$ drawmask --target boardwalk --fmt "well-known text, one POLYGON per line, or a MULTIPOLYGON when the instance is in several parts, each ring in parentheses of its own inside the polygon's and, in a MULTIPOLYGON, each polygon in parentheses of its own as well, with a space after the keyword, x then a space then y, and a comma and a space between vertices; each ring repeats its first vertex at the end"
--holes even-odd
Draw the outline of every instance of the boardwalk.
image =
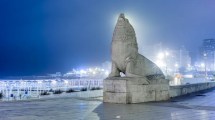
POLYGON ((105 120, 119 119, 124 120, 215 120, 215 89, 206 93, 193 94, 190 96, 173 99, 170 101, 154 103, 130 104, 124 105, 126 104, 114 104, 102 103, 102 98, 91 98, 69 97, 61 97, 27 101, 11 102, 0 102, 0 120, 80 120, 100 120, 98 119, 105 120))

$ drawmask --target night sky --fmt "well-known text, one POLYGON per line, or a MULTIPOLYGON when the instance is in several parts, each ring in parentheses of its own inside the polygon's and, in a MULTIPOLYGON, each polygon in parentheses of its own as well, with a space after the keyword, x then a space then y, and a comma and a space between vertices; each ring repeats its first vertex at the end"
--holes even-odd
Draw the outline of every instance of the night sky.
POLYGON ((177 48, 183 45, 192 53, 196 53, 203 39, 208 38, 215 38, 215 0, 209 0, 138 0, 67 0, 0 0, 0 76, 39 75, 43 75, 47 73, 53 73, 58 71, 63 72, 69 71, 73 68, 81 68, 87 66, 91 66, 100 65, 104 62, 110 60, 110 44, 115 23, 118 15, 122 12, 129 18, 136 31, 139 44, 139 48, 160 42, 171 48, 177 48))

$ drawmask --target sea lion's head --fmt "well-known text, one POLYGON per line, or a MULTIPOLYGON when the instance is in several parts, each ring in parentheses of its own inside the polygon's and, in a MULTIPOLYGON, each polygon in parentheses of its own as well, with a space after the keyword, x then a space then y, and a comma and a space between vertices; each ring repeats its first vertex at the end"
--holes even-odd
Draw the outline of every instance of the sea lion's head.
POLYGON ((136 36, 133 26, 130 24, 128 19, 124 17, 126 16, 122 13, 121 13, 118 18, 117 23, 115 27, 115 29, 113 35, 113 41, 124 41, 124 42, 126 41, 137 44, 136 40, 136 36))

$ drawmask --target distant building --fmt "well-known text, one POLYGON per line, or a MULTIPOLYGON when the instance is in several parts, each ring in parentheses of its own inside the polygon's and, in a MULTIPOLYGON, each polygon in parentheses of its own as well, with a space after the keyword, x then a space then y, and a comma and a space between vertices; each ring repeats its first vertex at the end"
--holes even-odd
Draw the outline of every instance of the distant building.
POLYGON ((174 50, 169 49, 166 51, 169 51, 169 56, 167 56, 167 65, 174 70, 174 69, 177 70, 177 69, 182 67, 187 69, 188 71, 191 66, 191 58, 188 50, 183 46, 178 49, 174 49, 174 50))
POLYGON ((201 47, 200 48, 200 58, 203 64, 204 63, 206 65, 206 69, 209 71, 215 71, 215 39, 204 39, 201 47))
POLYGON ((181 67, 182 67, 186 68, 188 71, 191 66, 191 58, 189 54, 189 51, 183 46, 179 49, 169 49, 165 47, 163 47, 161 43, 150 46, 150 47, 144 49, 146 50, 142 52, 144 55, 155 63, 162 69, 164 73, 168 74, 172 74, 179 71, 177 70, 181 67))
POLYGON ((178 55, 178 58, 177 58, 179 62, 179 66, 182 67, 186 67, 184 68, 190 67, 191 63, 191 58, 189 54, 189 52, 190 51, 186 50, 187 49, 183 46, 179 49, 177 57, 178 55))

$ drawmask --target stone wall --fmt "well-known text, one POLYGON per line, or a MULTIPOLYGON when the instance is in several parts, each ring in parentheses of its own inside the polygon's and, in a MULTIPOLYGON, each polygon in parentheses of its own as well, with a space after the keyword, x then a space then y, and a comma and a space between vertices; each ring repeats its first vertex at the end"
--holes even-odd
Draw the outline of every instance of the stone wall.
POLYGON ((175 97, 188 94, 191 93, 192 93, 208 89, 215 87, 215 82, 204 82, 206 83, 202 83, 190 84, 184 85, 170 86, 170 97, 175 97))
POLYGON ((108 78, 104 80, 104 94, 103 98, 104 102, 115 103, 137 103, 153 101, 157 101, 168 100, 169 98, 169 81, 165 79, 152 79, 148 81, 148 79, 146 78, 138 78, 120 77, 117 77, 113 78, 108 78))
POLYGON ((105 78, 104 83, 103 98, 104 102, 115 103, 126 103, 124 104, 131 103, 137 103, 153 101, 161 101, 170 99, 170 98, 184 95, 200 91, 209 89, 215 87, 215 82, 209 82, 192 84, 182 85, 173 86, 169 86, 168 81, 169 80, 161 79, 154 79, 149 81, 145 78, 130 78, 126 77, 122 78, 118 77, 114 77, 116 78, 106 79, 105 78))

